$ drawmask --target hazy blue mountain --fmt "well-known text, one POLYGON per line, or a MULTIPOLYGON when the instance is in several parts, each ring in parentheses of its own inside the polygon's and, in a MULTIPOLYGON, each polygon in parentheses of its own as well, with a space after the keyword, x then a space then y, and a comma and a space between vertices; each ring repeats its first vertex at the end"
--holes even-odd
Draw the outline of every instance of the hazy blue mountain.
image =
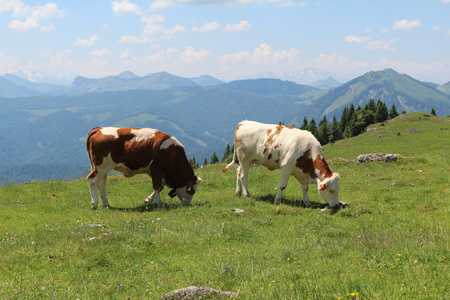
POLYGON ((206 87, 209 86, 217 86, 223 84, 224 82, 213 77, 209 75, 201 75, 201 76, 193 78, 189 78, 190 80, 200 86, 206 87))
POLYGON ((22 97, 33 96, 38 94, 38 93, 27 88, 19 85, 17 85, 8 80, 3 77, 0 76, 0 97, 9 98, 22 97))
POLYGON ((268 96, 273 95, 294 95, 296 96, 318 89, 304 85, 302 85, 289 81, 285 81, 278 79, 251 79, 249 80, 245 80, 233 81, 229 83, 224 84, 220 86, 221 88, 228 89, 244 91, 268 96))
POLYGON ((331 76, 324 80, 322 80, 316 81, 308 85, 315 88, 327 90, 328 89, 335 88, 343 84, 339 82, 332 77, 331 76))
POLYGON ((435 88, 438 90, 448 95, 450 95, 450 82, 447 83, 442 85, 439 85, 435 88))
MULTIPOLYGON (((257 74, 256 79, 261 78, 274 78, 283 80, 290 81, 300 84, 309 85, 320 80, 325 80, 330 77, 337 78, 332 72, 326 70, 315 68, 309 68, 304 70, 298 71, 271 72, 265 72, 257 74)), ((344 82, 345 80, 338 79, 339 81, 344 82)))
POLYGON ((120 73, 118 76, 110 76, 98 79, 91 79, 83 77, 76 77, 73 83, 66 88, 66 93, 72 95, 79 94, 83 94, 95 92, 116 91, 146 89, 159 90, 182 86, 196 86, 198 85, 188 79, 178 76, 172 75, 166 72, 160 72, 149 76, 139 77, 130 72, 120 73))
POLYGON ((113 77, 124 79, 136 79, 140 77, 136 75, 132 72, 130 71, 127 71, 123 72, 113 77))
MULTIPOLYGON (((65 86, 63 85, 58 85, 46 83, 35 83, 15 75, 11 74, 5 74, 3 78, 16 85, 27 89, 36 93, 32 94, 59 95, 62 93, 65 86)), ((17 95, 13 97, 23 97, 23 95, 17 95)))

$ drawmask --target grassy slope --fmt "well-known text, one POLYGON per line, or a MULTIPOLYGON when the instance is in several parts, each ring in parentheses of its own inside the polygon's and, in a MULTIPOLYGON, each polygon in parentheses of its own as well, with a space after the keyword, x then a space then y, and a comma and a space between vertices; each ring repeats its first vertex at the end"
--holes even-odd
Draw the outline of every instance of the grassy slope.
POLYGON ((0 298, 113 299, 158 299, 169 291, 191 285, 206 286, 220 290, 238 292, 241 299, 449 299, 448 222, 449 178, 448 174, 450 130, 448 119, 427 117, 423 114, 408 114, 386 123, 383 130, 377 130, 324 148, 333 170, 341 174, 341 199, 350 203, 349 207, 336 211, 321 212, 319 208, 324 204, 311 185, 310 197, 314 205, 312 209, 300 207, 301 188, 293 179, 283 195, 284 203, 278 206, 271 205, 276 190, 279 171, 270 172, 262 168, 252 168, 249 181, 251 200, 234 197, 235 174, 231 171, 223 176, 218 165, 197 171, 204 181, 190 207, 181 207, 179 201, 165 196, 163 209, 142 205, 142 201, 151 191, 149 180, 144 176, 129 178, 113 176, 108 180, 107 189, 113 209, 90 210, 88 189, 86 181, 35 183, 0 187, 0 298), (402 154, 398 163, 381 163, 357 164, 352 161, 360 153, 386 152, 402 154), (407 134, 404 129, 419 128, 419 133, 407 134), (232 212, 236 208, 245 209, 243 213, 232 212), (445 127, 449 130, 434 130, 445 127))

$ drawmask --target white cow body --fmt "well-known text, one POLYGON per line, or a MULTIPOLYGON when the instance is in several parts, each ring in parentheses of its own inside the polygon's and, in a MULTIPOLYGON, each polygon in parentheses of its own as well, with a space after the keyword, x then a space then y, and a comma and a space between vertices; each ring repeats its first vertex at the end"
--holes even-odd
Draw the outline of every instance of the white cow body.
POLYGON ((236 128, 234 138, 235 147, 233 157, 233 161, 221 171, 226 172, 235 162, 237 157, 240 164, 237 170, 236 194, 240 196, 243 189, 244 197, 249 197, 247 184, 248 172, 252 163, 256 162, 270 170, 281 169, 279 188, 274 200, 274 205, 280 202, 282 192, 286 187, 290 175, 294 176, 302 186, 303 192, 303 202, 306 207, 311 206, 307 193, 309 184, 317 184, 320 196, 327 202, 329 207, 334 207, 345 204, 338 201, 339 186, 339 174, 331 172, 323 156, 322 147, 315 137, 310 132, 287 126, 266 124, 250 121, 242 121, 236 128))

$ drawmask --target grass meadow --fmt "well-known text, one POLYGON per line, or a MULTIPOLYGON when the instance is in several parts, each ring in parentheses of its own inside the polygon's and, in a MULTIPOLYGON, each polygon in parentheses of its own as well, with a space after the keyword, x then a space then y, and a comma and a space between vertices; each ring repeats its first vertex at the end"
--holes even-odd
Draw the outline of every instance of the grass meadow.
POLYGON ((233 168, 226 174, 221 174, 221 165, 212 165, 196 171, 203 181, 190 206, 184 208, 178 200, 169 198, 165 189, 162 208, 157 208, 154 203, 145 206, 143 201, 152 191, 149 177, 139 176, 127 179, 121 176, 110 176, 107 182, 107 192, 112 208, 91 210, 87 180, 40 182, 0 187, 0 299, 159 299, 170 291, 193 285, 238 293, 238 299, 450 299, 449 236, 449 192, 450 119, 416 113, 401 116, 388 122, 371 126, 379 129, 325 147, 325 155, 333 170, 341 174, 340 200, 350 205, 340 210, 319 211, 325 204, 312 185, 309 192, 313 208, 301 207, 301 187, 292 177, 279 206, 272 205, 278 184, 279 172, 257 167, 251 169, 249 179, 250 200, 234 196, 236 176, 233 168), (398 162, 355 164, 356 155, 373 152, 395 153, 400 155, 398 162), (234 212, 237 208, 245 210, 240 213, 234 212))

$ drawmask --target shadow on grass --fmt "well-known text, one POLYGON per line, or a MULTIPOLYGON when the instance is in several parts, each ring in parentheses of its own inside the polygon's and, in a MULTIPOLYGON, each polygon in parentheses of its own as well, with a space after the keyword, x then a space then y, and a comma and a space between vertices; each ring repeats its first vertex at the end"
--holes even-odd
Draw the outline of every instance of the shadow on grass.
POLYGON ((112 206, 109 208, 110 210, 128 212, 148 212, 162 210, 168 210, 177 209, 183 206, 181 204, 164 203, 163 202, 161 206, 157 206, 155 203, 144 204, 146 203, 143 204, 138 206, 132 207, 116 207, 112 206))
POLYGON ((189 204, 191 205, 186 206, 181 203, 162 203, 161 206, 157 206, 156 203, 152 202, 154 203, 144 203, 144 204, 133 207, 118 207, 110 206, 109 209, 111 210, 123 212, 142 212, 163 211, 168 211, 176 209, 180 209, 184 207, 201 206, 203 206, 207 204, 205 203, 195 203, 195 205, 189 204))
MULTIPOLYGON (((300 207, 305 207, 302 200, 300 199, 285 198, 281 198, 281 199, 280 203, 291 206, 300 207)), ((273 204, 274 199, 276 195, 270 194, 266 195, 253 197, 257 201, 267 202, 273 204)), ((313 201, 309 201, 311 202, 311 209, 320 209, 324 208, 328 204, 313 201)))

